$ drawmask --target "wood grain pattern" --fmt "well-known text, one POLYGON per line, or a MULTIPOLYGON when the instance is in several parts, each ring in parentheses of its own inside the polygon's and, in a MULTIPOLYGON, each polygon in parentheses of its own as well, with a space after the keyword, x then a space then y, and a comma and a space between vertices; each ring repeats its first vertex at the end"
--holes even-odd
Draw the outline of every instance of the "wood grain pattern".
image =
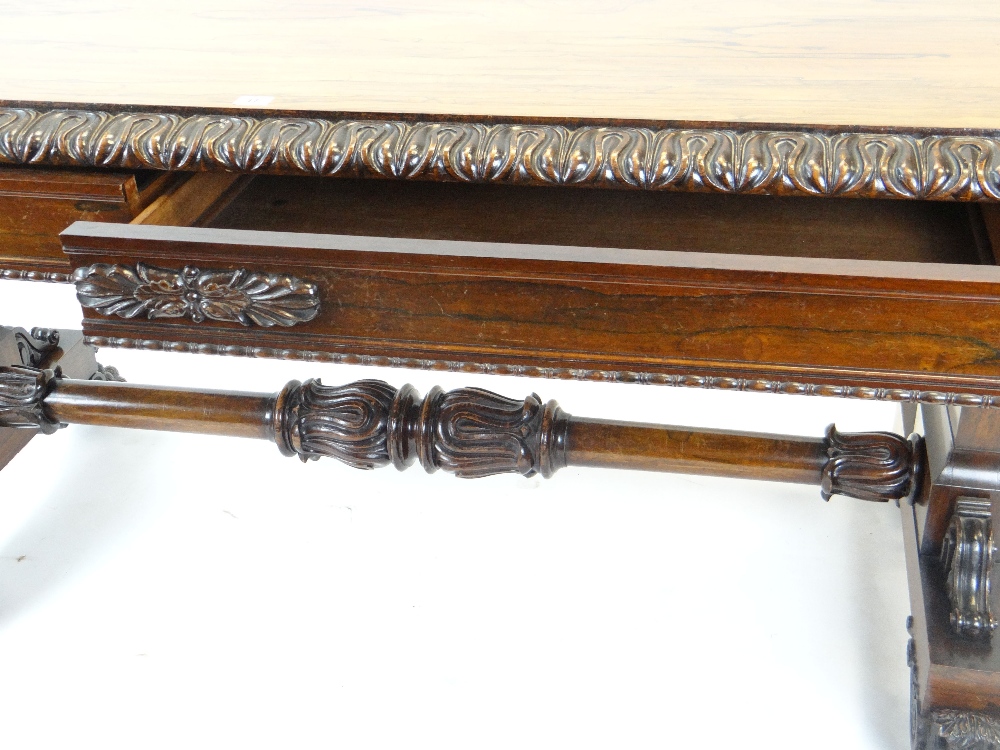
POLYGON ((1000 139, 989 134, 881 133, 869 131, 821 131, 608 125, 418 121, 305 117, 256 117, 235 115, 0 107, 0 164, 38 164, 166 170, 202 170, 419 179, 757 194, 993 201, 1000 200, 1000 139))
POLYGON ((880 200, 813 200, 804 198, 645 191, 603 190, 487 184, 439 183, 360 179, 319 180, 307 177, 256 176, 240 196, 204 226, 235 229, 506 243, 584 246, 696 252, 944 263, 995 264, 991 249, 986 256, 979 256, 968 210, 1000 204, 961 204, 945 202, 880 200))
POLYGON ((996 103, 1000 98, 1000 53, 993 42, 1000 34, 1000 10, 994 2, 976 0, 958 5, 904 0, 890 3, 862 0, 802 4, 793 0, 716 0, 713 4, 580 1, 576 2, 470 2, 452 0, 319 3, 249 0, 206 3, 181 0, 169 6, 60 2, 5 7, 0 36, 0 96, 9 100, 114 103, 143 106, 227 107, 243 95, 271 95, 270 107, 292 110, 660 120, 723 121, 949 128, 997 128, 996 103))
POLYGON ((192 226, 209 216, 213 216, 239 194, 252 178, 229 173, 197 173, 188 176, 188 179, 176 181, 132 220, 134 224, 192 226))
POLYGON ((867 500, 900 500, 911 494, 922 476, 922 446, 890 433, 841 434, 831 425, 824 439, 717 430, 700 431, 663 425, 577 418, 564 412, 554 400, 544 404, 536 394, 515 400, 478 387, 445 391, 435 386, 423 398, 410 384, 398 389, 381 380, 363 380, 331 387, 318 380, 290 381, 277 394, 263 394, 61 379, 48 370, 0 367, 0 424, 57 426, 72 423, 200 433, 273 440, 283 455, 300 457, 304 461, 332 457, 354 468, 367 470, 392 465, 399 471, 418 463, 429 474, 439 470, 467 479, 506 473, 550 477, 564 466, 591 466, 752 478, 821 485, 824 500, 836 494, 867 500), (842 446, 846 441, 855 449, 846 466, 842 446))
POLYGON ((60 169, 32 167, 0 166, 0 278, 63 282, 68 281, 69 264, 61 249, 58 233, 75 220, 128 222, 163 190, 184 177, 173 175, 134 174, 120 171, 92 169, 60 169))
POLYGON ((990 266, 916 264, 450 242, 79 223, 63 233, 64 246, 79 268, 95 263, 192 262, 219 269, 238 268, 250 262, 266 273, 294 273, 316 283, 323 304, 316 319, 277 334, 268 330, 243 331, 239 325, 207 322, 196 327, 177 321, 112 320, 86 310, 84 333, 102 345, 128 344, 161 347, 394 364, 494 369, 505 372, 827 394, 975 405, 1000 405, 1000 338, 995 321, 1000 312, 1000 269, 990 266))
POLYGON ((181 269, 166 269, 138 263, 134 266, 115 264, 98 264, 77 268, 73 274, 78 300, 85 309, 95 310, 103 315, 125 318, 187 318, 198 324, 206 320, 237 322, 245 326, 291 326, 313 319, 319 311, 319 300, 316 285, 288 275, 264 274, 243 269, 221 271, 185 266, 181 269))
MULTIPOLYGON (((87 379, 94 375, 99 367, 94 358, 94 348, 85 342, 80 331, 60 331, 58 337, 58 343, 44 353, 41 358, 32 358, 28 360, 41 367, 59 367, 69 377, 87 379)), ((0 469, 6 466, 15 455, 27 445, 36 433, 30 430, 0 427, 0 469)), ((25 363, 25 358, 17 345, 18 329, 0 328, 0 366, 25 363)))

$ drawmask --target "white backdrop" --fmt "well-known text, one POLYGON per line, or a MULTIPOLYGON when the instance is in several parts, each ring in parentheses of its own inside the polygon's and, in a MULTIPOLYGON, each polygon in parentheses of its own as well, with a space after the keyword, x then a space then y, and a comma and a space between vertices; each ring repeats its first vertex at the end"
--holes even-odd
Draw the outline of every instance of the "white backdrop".
MULTIPOLYGON (((328 460, 304 465, 262 441, 71 426, 53 436, 38 436, 0 475, 0 729, 5 747, 199 748, 234 747, 453 748, 908 748, 908 675, 904 654, 908 605, 897 508, 838 497, 823 504, 817 488, 772 483, 569 468, 549 480, 505 476, 468 481, 420 470, 361 472, 328 460)), ((533 390, 577 415, 819 436, 832 420, 843 430, 900 430, 897 406, 856 401, 512 378, 102 349, 98 358, 134 382, 274 391, 291 378, 321 377, 329 385, 369 376, 429 388, 479 385, 518 399, 533 390)), ((78 328, 80 315, 70 286, 5 281, 0 286, 0 321, 12 325, 78 328)))

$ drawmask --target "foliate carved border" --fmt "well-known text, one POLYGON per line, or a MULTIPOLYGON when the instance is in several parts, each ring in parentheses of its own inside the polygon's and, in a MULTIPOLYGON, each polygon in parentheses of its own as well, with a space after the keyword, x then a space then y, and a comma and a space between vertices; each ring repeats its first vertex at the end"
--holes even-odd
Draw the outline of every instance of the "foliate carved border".
POLYGON ((255 117, 227 114, 118 113, 65 109, 0 108, 0 164, 52 164, 169 170, 223 169, 232 171, 449 180, 468 182, 525 183, 729 193, 1000 201, 1000 139, 982 135, 947 134, 927 135, 708 128, 661 128, 657 127, 450 122, 294 117, 255 117))
POLYGON ((253 346, 231 345, 101 336, 84 336, 85 342, 99 348, 120 348, 320 362, 324 363, 406 368, 602 382, 615 382, 752 392, 851 398, 866 400, 978 407, 1000 407, 1000 396, 949 392, 806 383, 791 381, 726 377, 690 374, 672 374, 574 368, 563 368, 388 356, 380 356, 253 346))
POLYGON ((198 324, 207 319, 266 327, 279 326, 288 327, 314 319, 320 311, 319 291, 316 285, 289 275, 262 273, 241 268, 236 270, 215 270, 186 266, 182 269, 166 269, 142 263, 133 266, 117 264, 96 264, 76 269, 73 275, 79 301, 84 308, 92 309, 105 316, 157 318, 187 318, 198 324))

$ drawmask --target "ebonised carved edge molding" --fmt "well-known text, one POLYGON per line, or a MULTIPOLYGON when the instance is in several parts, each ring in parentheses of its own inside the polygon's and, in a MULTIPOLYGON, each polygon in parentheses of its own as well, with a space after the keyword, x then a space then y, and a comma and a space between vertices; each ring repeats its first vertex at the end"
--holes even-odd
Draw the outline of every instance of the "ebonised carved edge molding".
POLYGON ((790 130, 658 127, 448 122, 274 116, 262 118, 229 114, 184 114, 0 107, 0 164, 38 164, 166 170, 223 170, 243 172, 561 185, 757 194, 990 201, 1000 200, 1000 139, 981 135, 948 134, 914 135, 847 131, 832 133, 790 130))
POLYGON ((15 280, 32 281, 56 283, 72 283, 72 276, 68 273, 31 270, 10 269, 0 268, 0 280, 15 280))
POLYGON ((311 350, 255 346, 231 345, 123 337, 84 336, 87 343, 98 348, 119 348, 294 360, 340 364, 349 364, 560 379, 631 383, 752 392, 851 398, 867 400, 977 407, 1000 407, 1000 396, 970 393, 812 383, 776 379, 732 377, 712 375, 647 373, 634 371, 600 370, 581 368, 561 368, 451 360, 353 354, 311 350))

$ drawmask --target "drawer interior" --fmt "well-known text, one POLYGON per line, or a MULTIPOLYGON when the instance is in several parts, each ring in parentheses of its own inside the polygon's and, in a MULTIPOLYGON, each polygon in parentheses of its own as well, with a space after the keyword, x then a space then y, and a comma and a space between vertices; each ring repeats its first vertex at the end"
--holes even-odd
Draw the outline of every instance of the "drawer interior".
POLYGON ((435 239, 784 256, 968 264, 996 264, 980 207, 973 204, 895 200, 862 200, 603 190, 582 188, 463 184, 362 179, 257 176, 228 205, 200 225, 221 228, 435 239))
POLYGON ((812 258, 982 265, 996 265, 995 248, 1000 253, 1000 205, 902 200, 832 199, 505 185, 483 185, 421 181, 281 176, 243 176, 221 172, 167 173, 0 167, 0 275, 67 273, 71 268, 59 244, 58 233, 76 220, 437 240, 447 240, 812 258))

